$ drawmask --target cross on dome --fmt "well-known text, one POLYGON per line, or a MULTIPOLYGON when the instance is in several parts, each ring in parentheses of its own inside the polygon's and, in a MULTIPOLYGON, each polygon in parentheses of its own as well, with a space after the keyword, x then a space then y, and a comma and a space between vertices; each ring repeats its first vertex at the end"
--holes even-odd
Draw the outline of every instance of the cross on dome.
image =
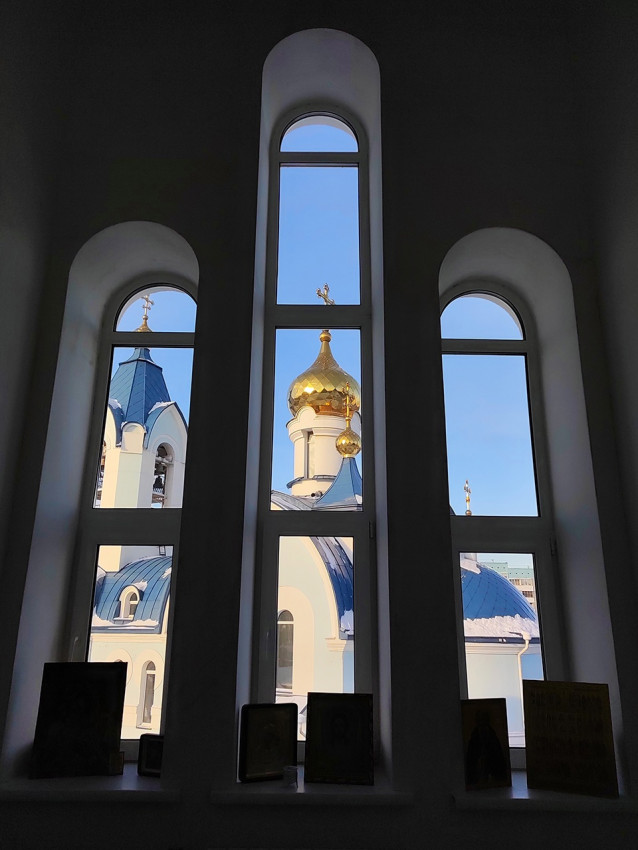
POLYGON ((154 301, 152 301, 147 293, 140 297, 144 303, 143 312, 142 323, 136 330, 136 332, 152 332, 152 329, 148 325, 148 317, 149 311, 152 307, 154 305, 154 301))

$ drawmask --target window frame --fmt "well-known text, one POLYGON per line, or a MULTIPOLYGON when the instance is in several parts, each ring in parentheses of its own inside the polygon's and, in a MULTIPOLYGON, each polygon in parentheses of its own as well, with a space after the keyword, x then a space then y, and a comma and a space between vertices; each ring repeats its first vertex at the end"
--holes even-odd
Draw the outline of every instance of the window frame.
MULTIPOLYGON (((447 289, 440 298, 441 316, 451 302, 460 297, 474 294, 492 296, 518 317, 523 335, 523 339, 469 339, 441 338, 441 354, 469 355, 492 354, 525 356, 527 391, 538 516, 514 516, 450 515, 452 546, 461 696, 468 698, 460 564, 460 552, 530 553, 534 560, 537 605, 536 612, 539 621, 544 678, 558 680, 566 678, 565 638, 562 627, 561 605, 547 435, 544 409, 538 339, 534 317, 522 299, 499 281, 490 279, 470 278, 447 289)), ((512 748, 512 756, 521 752, 521 748, 512 748)))
POLYGON ((266 238, 265 296, 263 310, 261 446, 258 484, 254 623, 252 644, 251 695, 256 701, 272 701, 276 684, 278 592, 278 558, 280 537, 352 537, 355 563, 354 599, 356 628, 355 649, 355 690, 377 694, 376 611, 375 586, 376 561, 374 539, 376 490, 374 464, 371 271, 369 173, 368 141, 363 126, 346 108, 324 103, 309 109, 291 109, 275 123, 270 138, 266 238), (361 422, 364 451, 362 455, 364 497, 361 511, 271 511, 275 349, 277 330, 296 329, 316 330, 318 335, 327 324, 331 330, 352 329, 359 332, 361 355, 361 378, 364 412, 361 422), (296 166, 357 167, 358 175, 360 304, 321 304, 277 304, 280 168, 296 166), (298 120, 323 114, 343 122, 351 128, 357 140, 358 152, 281 152, 280 147, 284 132, 298 120))
MULTIPOLYGON (((143 546, 172 547, 171 595, 174 587, 177 569, 182 511, 181 507, 161 509, 153 508, 103 508, 94 505, 97 474, 103 449, 103 434, 111 377, 113 352, 118 348, 136 349, 143 340, 149 348, 182 348, 194 350, 195 331, 156 331, 142 335, 135 331, 116 331, 116 325, 121 312, 128 301, 138 295, 164 290, 181 291, 197 304, 197 288, 185 280, 176 283, 153 280, 142 284, 138 281, 119 288, 108 300, 103 311, 98 343, 91 419, 88 430, 72 579, 70 614, 66 634, 67 658, 71 661, 87 661, 90 640, 96 565, 100 546, 143 546)), ((166 705, 172 638, 172 618, 168 617, 166 632, 166 655, 163 669, 162 704, 166 705)), ((122 739, 126 760, 137 758, 138 739, 122 739)), ((160 731, 164 728, 165 716, 163 712, 160 731)))

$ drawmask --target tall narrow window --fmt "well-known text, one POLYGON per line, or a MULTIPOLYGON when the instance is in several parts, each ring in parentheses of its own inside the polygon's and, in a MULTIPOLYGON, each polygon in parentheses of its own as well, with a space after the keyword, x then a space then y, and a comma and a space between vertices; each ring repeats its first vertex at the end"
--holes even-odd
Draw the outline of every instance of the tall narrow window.
POLYGON ((309 691, 371 691, 373 678, 371 573, 375 565, 370 540, 374 509, 374 473, 372 463, 372 381, 370 309, 367 154, 353 120, 331 114, 291 116, 275 133, 271 153, 271 241, 267 267, 263 386, 267 388, 264 427, 271 450, 262 452, 260 512, 263 546, 261 554, 261 609, 257 612, 256 699, 297 702, 302 718, 309 691))
MULTIPOLYGON (((94 423, 93 440, 99 451, 87 473, 87 499, 82 513, 78 597, 85 602, 76 606, 79 612, 92 605, 85 657, 90 661, 112 660, 114 649, 125 655, 131 668, 126 691, 122 738, 135 739, 145 730, 160 732, 162 696, 158 689, 168 658, 168 615, 173 561, 178 541, 187 445, 195 304, 190 294, 167 286, 155 286, 126 295, 106 321, 101 355, 103 383, 98 390, 104 399, 102 418, 94 423)), ((82 614, 78 613, 74 632, 81 633, 82 614)))
POLYGON ((451 520, 459 577, 465 651, 463 662, 468 697, 506 697, 511 746, 524 746, 524 721, 522 707, 522 678, 543 678, 545 651, 552 652, 545 638, 545 615, 553 606, 544 602, 551 593, 551 513, 547 491, 542 420, 534 389, 536 385, 534 345, 518 311, 504 298, 488 292, 466 291, 447 304, 441 318, 451 520))
POLYGON ((279 613, 277 624, 277 667, 276 686, 277 690, 291 691, 293 687, 293 665, 294 633, 294 618, 290 611, 285 610, 279 613))

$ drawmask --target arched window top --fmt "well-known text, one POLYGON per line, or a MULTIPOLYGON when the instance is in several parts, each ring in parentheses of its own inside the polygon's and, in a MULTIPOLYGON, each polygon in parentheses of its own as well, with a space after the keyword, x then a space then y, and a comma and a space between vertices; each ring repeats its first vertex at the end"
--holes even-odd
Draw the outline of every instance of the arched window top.
POLYGON ((115 330, 119 332, 143 331, 168 332, 195 332, 196 302, 188 293, 176 287, 155 285, 145 288, 128 297, 120 309, 116 318, 115 330))
POLYGON ((358 147, 357 139, 352 129, 342 120, 333 116, 325 115, 313 115, 299 119, 289 126, 284 133, 281 144, 281 152, 358 152, 358 147))
POLYGON ((292 614, 289 610, 285 609, 279 613, 278 618, 278 623, 293 623, 294 619, 292 614))
POLYGON ((520 340, 525 338, 522 322, 513 307, 503 299, 491 293, 481 292, 469 292, 452 300, 445 308, 441 316, 441 333, 443 339, 487 339, 520 340))
MULTIPOLYGON (((119 619, 133 620, 140 601, 140 595, 138 589, 133 586, 127 586, 122 592, 120 596, 120 606, 119 619)), ((116 619, 118 618, 116 614, 116 619)))

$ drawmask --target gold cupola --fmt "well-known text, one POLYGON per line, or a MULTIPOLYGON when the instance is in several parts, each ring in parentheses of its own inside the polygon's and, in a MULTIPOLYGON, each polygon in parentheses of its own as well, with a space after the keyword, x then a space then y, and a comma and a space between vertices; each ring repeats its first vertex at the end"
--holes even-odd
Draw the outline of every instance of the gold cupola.
POLYGON ((361 450, 361 438, 351 427, 351 423, 353 411, 352 403, 353 399, 349 382, 344 386, 345 400, 345 413, 346 427, 337 437, 335 442, 337 450, 342 457, 347 458, 354 458, 361 450))
POLYGON ((329 330, 324 329, 319 336, 321 346, 318 356, 312 365, 293 380, 288 391, 288 406, 293 417, 305 406, 309 406, 319 415, 346 416, 346 406, 351 415, 359 410, 361 398, 359 385, 355 379, 339 366, 332 354, 330 347, 331 335, 329 330))

